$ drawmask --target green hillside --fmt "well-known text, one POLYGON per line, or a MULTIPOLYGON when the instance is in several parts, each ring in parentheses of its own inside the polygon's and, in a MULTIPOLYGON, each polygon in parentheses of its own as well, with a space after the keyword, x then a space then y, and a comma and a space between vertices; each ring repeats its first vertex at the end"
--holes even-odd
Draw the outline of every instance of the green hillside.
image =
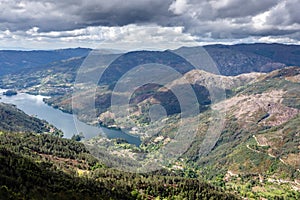
POLYGON ((135 174, 122 172, 108 168, 90 154, 81 143, 45 134, 40 135, 24 133, 0 133, 0 199, 88 199, 184 199, 239 199, 233 195, 225 192, 221 188, 210 185, 198 179, 183 178, 176 176, 165 176, 150 174, 135 174))
POLYGON ((15 106, 10 104, 0 103, 0 131, 21 132, 45 133, 50 133, 56 135, 62 136, 63 134, 61 131, 56 128, 45 121, 31 116, 29 116, 15 106))
MULTIPOLYGON (((231 97, 213 106, 226 114, 226 121, 225 126, 217 143, 211 152, 206 156, 202 157, 198 157, 198 151, 202 144, 201 140, 194 143, 184 157, 193 168, 197 168, 199 173, 205 176, 210 180, 218 185, 222 184, 225 188, 237 191, 243 196, 256 198, 263 197, 272 199, 277 196, 286 199, 298 199, 300 188, 299 182, 300 178, 300 139, 299 135, 300 131, 298 124, 300 119, 299 110, 299 88, 300 84, 299 79, 300 70, 296 66, 275 71, 265 75, 260 76, 256 81, 248 85, 232 89, 231 97)), ((210 113, 204 114, 204 117, 210 113)))

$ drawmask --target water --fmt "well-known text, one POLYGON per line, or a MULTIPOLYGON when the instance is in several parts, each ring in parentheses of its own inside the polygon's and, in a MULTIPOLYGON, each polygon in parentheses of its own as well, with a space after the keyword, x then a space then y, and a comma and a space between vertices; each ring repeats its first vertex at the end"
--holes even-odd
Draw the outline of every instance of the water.
POLYGON ((78 120, 77 117, 71 114, 63 112, 50 106, 43 102, 43 98, 49 98, 44 96, 38 95, 32 95, 24 93, 19 93, 14 96, 5 96, 1 94, 6 90, 0 89, 0 102, 8 103, 16 105, 19 109, 23 110, 26 114, 35 116, 38 118, 43 119, 52 124, 59 129, 63 131, 64 135, 64 138, 71 138, 75 134, 82 132, 86 138, 84 139, 89 139, 98 135, 106 136, 111 139, 114 138, 123 138, 133 145, 139 146, 141 142, 139 138, 125 133, 119 130, 115 130, 102 127, 97 127, 89 125, 78 120))

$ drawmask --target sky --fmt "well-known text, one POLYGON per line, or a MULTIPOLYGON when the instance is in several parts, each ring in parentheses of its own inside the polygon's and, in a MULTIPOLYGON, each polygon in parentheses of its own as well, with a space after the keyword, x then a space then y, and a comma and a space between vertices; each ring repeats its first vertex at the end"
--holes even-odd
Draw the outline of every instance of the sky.
POLYGON ((190 46, 220 43, 225 44, 248 43, 258 42, 275 43, 300 44, 300 0, 0 0, 0 49, 52 49, 81 47, 96 48, 105 48, 126 50, 149 49, 173 49, 183 46, 190 46))

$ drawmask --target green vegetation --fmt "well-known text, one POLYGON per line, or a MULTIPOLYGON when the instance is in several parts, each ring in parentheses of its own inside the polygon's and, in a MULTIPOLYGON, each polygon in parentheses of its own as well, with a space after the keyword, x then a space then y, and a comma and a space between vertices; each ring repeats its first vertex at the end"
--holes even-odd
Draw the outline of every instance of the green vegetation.
POLYGON ((49 135, 43 134, 38 135, 25 133, 3 133, 0 137, 0 193, 1 199, 221 199, 238 199, 233 195, 225 192, 218 187, 212 186, 197 179, 184 178, 173 176, 166 176, 147 174, 135 174, 122 172, 112 169, 106 167, 88 153, 83 144, 73 141, 49 135))
MULTIPOLYGON (((107 163, 119 162, 118 154, 126 157, 120 162, 131 162, 131 156, 138 152, 154 152, 173 140, 178 129, 180 108, 173 93, 159 85, 148 84, 138 88, 131 97, 131 112, 129 117, 135 121, 137 127, 124 127, 136 134, 142 134, 150 123, 148 112, 153 102, 158 103, 165 107, 168 115, 164 129, 156 131, 152 136, 142 135, 142 145, 138 147, 129 144, 122 139, 106 140, 99 144, 100 148, 117 153, 116 158, 99 156, 100 160, 95 159, 82 143, 75 142, 81 139, 81 135, 74 135, 73 140, 66 140, 52 135, 62 136, 61 132, 45 122, 29 116, 11 105, 0 104, 0 197, 15 199, 129 199, 232 199, 236 197, 223 192, 229 190, 241 197, 252 199, 300 199, 299 189, 300 169, 299 111, 300 107, 299 89, 300 85, 300 68, 283 68, 287 64, 299 65, 299 46, 255 44, 251 45, 235 45, 231 46, 217 45, 205 47, 212 57, 223 75, 236 75, 247 72, 260 71, 267 72, 277 69, 281 69, 252 79, 253 83, 244 85, 240 83, 238 88, 225 87, 229 106, 225 113, 226 123, 216 144, 208 155, 198 155, 213 114, 209 106, 211 104, 208 91, 196 77, 192 85, 198 99, 201 112, 200 117, 199 132, 188 150, 175 162, 166 162, 164 170, 150 174, 134 174, 121 172, 110 168, 107 163), (209 181, 210 185, 198 179, 209 181)), ((34 59, 28 63, 34 67, 28 71, 29 66, 15 68, 11 67, 3 74, 8 74, 1 79, 0 88, 17 88, 29 93, 50 95, 52 97, 46 100, 49 105, 71 113, 77 113, 76 104, 72 109, 71 100, 72 84, 75 79, 77 70, 89 50, 76 49, 80 51, 73 56, 68 53, 59 59, 52 57, 47 65, 40 65, 44 60, 34 59), (21 73, 9 74, 11 69, 21 73)), ((118 128, 110 111, 111 93, 116 82, 122 75, 136 66, 151 63, 169 65, 183 74, 194 68, 190 63, 169 51, 157 52, 140 51, 125 54, 116 59, 104 74, 97 90, 95 104, 101 125, 118 128)), ((232 86, 239 82, 247 83, 246 78, 236 79, 232 76, 232 84, 228 80, 223 82, 232 86)), ((93 119, 89 119, 90 110, 86 110, 79 118, 90 123, 93 119)), ((191 57, 196 47, 179 49, 175 51, 189 52, 191 57)), ((88 85, 82 86, 83 96, 92 88, 88 85)), ((16 66, 26 53, 17 52, 21 54, 16 61, 16 66)), ((181 87, 180 82, 173 86, 181 87)), ((97 139, 86 142, 93 143, 97 139)))
POLYGON ((0 131, 22 132, 46 133, 49 133, 54 135, 61 136, 64 134, 59 130, 45 121, 36 118, 31 116, 29 116, 15 106, 10 104, 0 103, 0 131))

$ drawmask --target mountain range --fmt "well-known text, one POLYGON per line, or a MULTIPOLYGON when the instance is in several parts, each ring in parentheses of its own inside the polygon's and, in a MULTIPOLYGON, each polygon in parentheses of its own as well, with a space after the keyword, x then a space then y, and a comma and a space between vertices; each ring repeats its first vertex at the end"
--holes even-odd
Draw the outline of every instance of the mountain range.
MULTIPOLYGON (((34 94, 42 94, 51 96, 46 102, 50 105, 66 112, 77 114, 82 121, 96 125, 118 128, 140 136, 142 143, 140 147, 133 146, 124 141, 115 143, 107 148, 109 141, 96 138, 82 142, 88 147, 98 147, 101 152, 93 152, 93 148, 89 149, 92 154, 97 156, 107 166, 112 166, 119 163, 135 163, 139 158, 137 153, 154 152, 158 149, 163 148, 176 140, 175 135, 181 125, 179 120, 182 113, 180 102, 173 91, 182 88, 187 84, 191 86, 197 100, 198 115, 192 117, 186 126, 191 125, 199 117, 198 130, 189 147, 176 161, 167 161, 162 168, 174 174, 191 178, 202 178, 214 185, 221 187, 241 197, 256 199, 263 198, 273 199, 277 198, 296 199, 300 197, 300 141, 298 124, 300 119, 300 98, 299 94, 300 78, 300 46, 279 44, 239 44, 237 45, 212 45, 201 47, 183 47, 175 50, 157 51, 139 51, 111 54, 100 54, 103 59, 115 58, 107 67, 96 86, 96 93, 92 85, 80 85, 80 92, 73 97, 74 83, 78 72, 92 49, 69 49, 65 50, 25 52, 15 51, 1 51, 1 76, 0 87, 14 89, 34 94), (180 77, 172 79, 164 85, 150 83, 135 88, 129 99, 129 112, 128 116, 117 118, 112 111, 111 101, 114 88, 122 76, 139 66, 151 66, 151 63, 168 66, 180 73, 180 77), (165 126, 157 131, 158 123, 152 124, 149 114, 151 106, 161 104, 166 111, 164 118, 165 126), (217 138, 206 138, 207 131, 216 111, 220 113, 224 120, 224 124, 217 138), (88 114, 95 111, 83 104, 72 105, 73 98, 89 97, 91 92, 95 97, 95 107, 96 119, 88 114), (135 124, 126 124, 121 126, 117 123, 126 121, 126 117, 130 118, 135 124), (107 159, 102 153, 107 150, 112 152, 112 159, 107 159), (201 149, 206 148, 205 143, 214 144, 206 149, 205 154, 199 153, 201 149), (213 99, 211 85, 220 95, 213 99), (155 134, 145 134, 148 128, 153 128, 155 134)), ((97 72, 97 66, 94 62, 95 67, 86 72, 87 78, 97 72)), ((116 94, 120 99, 127 95, 126 91, 121 91, 116 94)), ((121 104, 119 109, 124 108, 121 104)))

